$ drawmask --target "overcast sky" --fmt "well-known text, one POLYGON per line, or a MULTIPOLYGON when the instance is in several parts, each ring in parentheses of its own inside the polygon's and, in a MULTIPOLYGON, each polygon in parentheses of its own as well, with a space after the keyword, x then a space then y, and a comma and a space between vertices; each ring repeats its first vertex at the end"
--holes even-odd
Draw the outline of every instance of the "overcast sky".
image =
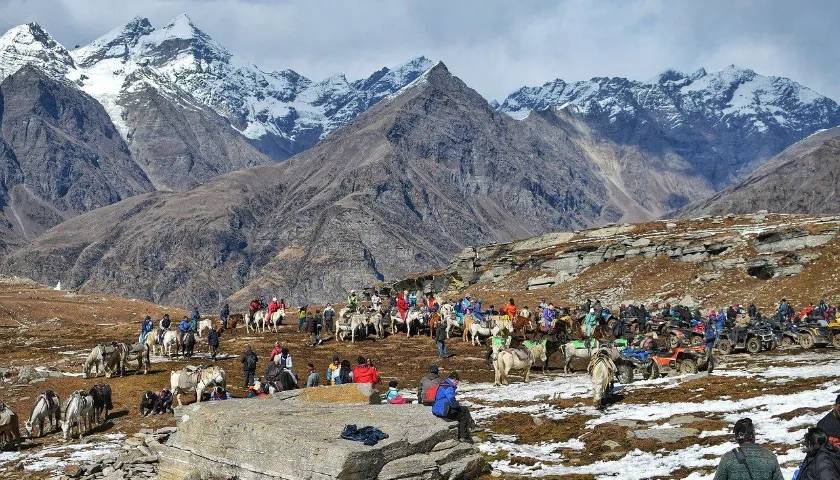
POLYGON ((691 72, 702 66, 711 71, 733 64, 751 68, 760 73, 787 76, 840 101, 838 30, 840 23, 840 1, 636 1, 432 1, 363 1, 173 0, 116 1, 112 0, 0 0, 0 27, 3 31, 17 24, 36 21, 68 47, 83 44, 136 16, 146 16, 158 27, 185 11, 194 23, 243 60, 269 70, 289 68, 316 80, 342 71, 352 78, 364 77, 384 65, 394 65, 421 54, 445 62, 451 71, 488 98, 500 99, 521 85, 537 85, 559 77, 571 81, 599 76, 623 76, 645 80, 668 68, 691 72))

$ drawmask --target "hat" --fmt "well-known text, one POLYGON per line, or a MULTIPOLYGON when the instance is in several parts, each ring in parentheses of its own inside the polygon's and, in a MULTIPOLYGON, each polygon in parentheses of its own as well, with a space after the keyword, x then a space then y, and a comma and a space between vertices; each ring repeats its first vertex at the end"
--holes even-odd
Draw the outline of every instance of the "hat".
POLYGON ((752 420, 749 418, 744 418, 737 421, 734 426, 734 434, 737 441, 745 441, 753 440, 755 436, 754 426, 752 420))
POLYGON ((439 374, 439 369, 438 365, 434 364, 429 367, 429 372, 435 374, 439 374))
POLYGON ((589 313, 593 313, 595 312, 594 308, 590 308, 589 313))
POLYGON ((272 301, 276 302, 278 301, 277 297, 273 297, 272 301))

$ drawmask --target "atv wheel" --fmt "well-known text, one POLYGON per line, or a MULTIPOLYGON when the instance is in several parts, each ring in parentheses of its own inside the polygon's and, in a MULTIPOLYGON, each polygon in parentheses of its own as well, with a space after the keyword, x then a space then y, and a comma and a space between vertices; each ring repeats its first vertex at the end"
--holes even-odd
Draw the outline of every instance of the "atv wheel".
POLYGON ((794 344, 793 339, 789 336, 786 335, 782 337, 781 342, 781 347, 784 348, 789 348, 793 346, 794 344))
POLYGON ((694 346, 699 346, 703 344, 704 342, 704 337, 699 335, 693 335, 691 338, 691 345, 694 346))
POLYGON ((618 379, 621 384, 627 385, 633 382, 634 374, 634 369, 632 365, 628 364, 622 364, 618 366, 618 379))
POLYGON ((725 339, 720 341, 719 345, 719 349, 722 354, 727 355, 731 354, 733 352, 734 348, 734 347, 731 341, 727 339, 725 339))
POLYGON ((834 347, 840 349, 840 332, 836 333, 835 333, 832 338, 832 343, 834 347))
POLYGON ((761 342, 758 337, 751 337, 746 344, 746 348, 749 353, 754 354, 760 352, 762 347, 761 342))
POLYGON ((799 336, 799 343, 802 348, 807 350, 813 347, 815 343, 814 336, 809 333, 801 333, 799 336))
POLYGON ((646 379, 651 380, 657 379, 660 378, 660 372, 658 364, 654 361, 652 361, 648 371, 646 373, 646 379))
POLYGON ((679 337, 673 334, 672 333, 669 337, 669 341, 671 348, 675 348, 679 347, 681 343, 679 337))
POLYGON ((685 374, 696 374, 698 371, 697 361, 692 358, 686 358, 680 362, 679 367, 680 373, 685 374))

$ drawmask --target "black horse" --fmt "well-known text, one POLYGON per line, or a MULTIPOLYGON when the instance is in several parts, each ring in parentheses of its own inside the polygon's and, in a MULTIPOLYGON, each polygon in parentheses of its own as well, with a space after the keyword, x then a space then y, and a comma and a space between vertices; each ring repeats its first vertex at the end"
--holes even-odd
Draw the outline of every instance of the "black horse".
POLYGON ((90 389, 88 393, 93 399, 93 414, 98 424, 108 419, 109 411, 113 409, 111 387, 107 384, 95 384, 90 389), (101 419, 103 412, 105 417, 101 419))
POLYGON ((177 353, 182 353, 186 357, 192 357, 193 353, 194 347, 196 343, 195 335, 192 331, 188 331, 183 334, 181 341, 179 344, 179 352, 177 353))

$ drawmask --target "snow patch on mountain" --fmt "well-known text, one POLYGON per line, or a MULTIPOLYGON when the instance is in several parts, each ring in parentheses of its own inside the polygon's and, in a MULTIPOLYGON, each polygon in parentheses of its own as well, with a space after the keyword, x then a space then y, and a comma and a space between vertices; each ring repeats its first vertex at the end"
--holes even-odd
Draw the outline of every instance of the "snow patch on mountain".
POLYGON ((73 60, 65 48, 36 23, 31 23, 13 27, 0 37, 0 81, 13 74, 22 67, 29 64, 34 64, 38 66, 49 75, 56 78, 63 78, 67 73, 75 68, 73 60))

